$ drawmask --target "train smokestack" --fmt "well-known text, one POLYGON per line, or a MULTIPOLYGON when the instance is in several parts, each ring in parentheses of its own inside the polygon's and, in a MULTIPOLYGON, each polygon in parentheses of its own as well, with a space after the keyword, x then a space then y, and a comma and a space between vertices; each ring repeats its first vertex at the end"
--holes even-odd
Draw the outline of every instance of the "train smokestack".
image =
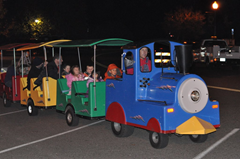
POLYGON ((177 62, 176 60, 176 66, 179 71, 179 72, 184 74, 189 73, 190 69, 192 65, 193 61, 192 46, 190 45, 177 45, 179 46, 175 46, 177 62))

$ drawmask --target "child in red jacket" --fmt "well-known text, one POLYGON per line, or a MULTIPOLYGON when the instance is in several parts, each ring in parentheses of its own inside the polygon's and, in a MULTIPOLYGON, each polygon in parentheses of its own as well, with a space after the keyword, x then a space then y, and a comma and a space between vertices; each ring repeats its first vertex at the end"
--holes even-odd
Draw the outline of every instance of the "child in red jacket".
POLYGON ((110 79, 121 78, 122 74, 121 68, 120 70, 115 64, 111 64, 108 66, 107 73, 106 71, 104 81, 106 81, 106 79, 110 79))

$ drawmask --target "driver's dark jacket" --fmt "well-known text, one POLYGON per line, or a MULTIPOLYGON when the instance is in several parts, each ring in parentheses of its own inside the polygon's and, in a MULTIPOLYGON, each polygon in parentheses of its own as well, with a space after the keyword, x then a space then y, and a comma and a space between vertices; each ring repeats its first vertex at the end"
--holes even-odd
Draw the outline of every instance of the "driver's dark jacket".
POLYGON ((36 78, 40 75, 43 70, 42 68, 38 68, 35 66, 31 66, 31 68, 28 75, 27 80, 27 89, 30 90, 30 79, 32 78, 36 78))
MULTIPOLYGON (((57 72, 60 72, 60 78, 63 78, 61 74, 61 71, 58 71, 58 67, 56 65, 54 61, 53 61, 49 63, 48 62, 47 69, 48 73, 48 77, 50 77, 57 80, 59 77, 59 73, 57 72)), ((42 84, 42 78, 45 77, 46 77, 46 69, 44 69, 40 74, 37 79, 34 83, 34 84, 38 85, 38 86, 42 84)))

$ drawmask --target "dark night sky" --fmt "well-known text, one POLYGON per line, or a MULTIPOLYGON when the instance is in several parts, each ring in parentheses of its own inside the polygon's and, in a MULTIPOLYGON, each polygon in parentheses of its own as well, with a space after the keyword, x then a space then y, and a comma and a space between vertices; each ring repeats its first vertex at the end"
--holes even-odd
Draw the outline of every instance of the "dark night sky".
MULTIPOLYGON (((177 7, 181 6, 185 8, 193 7, 193 10, 199 10, 203 13, 212 11, 211 6, 213 2, 212 0, 117 0, 42 0, 5 0, 5 5, 8 10, 8 18, 15 18, 16 22, 21 22, 26 14, 36 15, 40 13, 45 17, 49 19, 54 26, 53 34, 60 35, 66 38, 80 39, 85 38, 96 38, 119 37, 134 39, 147 38, 161 38, 164 34, 161 27, 164 17, 164 13, 172 11, 177 7), (87 28, 89 28, 89 32, 87 32, 87 28)), ((240 0, 219 0, 220 7, 217 13, 217 33, 222 38, 230 38, 225 36, 231 36, 230 29, 226 30, 222 23, 226 18, 230 22, 228 27, 235 28, 236 38, 240 38, 240 31, 236 30, 240 27, 239 19, 238 19, 240 4, 240 0)))

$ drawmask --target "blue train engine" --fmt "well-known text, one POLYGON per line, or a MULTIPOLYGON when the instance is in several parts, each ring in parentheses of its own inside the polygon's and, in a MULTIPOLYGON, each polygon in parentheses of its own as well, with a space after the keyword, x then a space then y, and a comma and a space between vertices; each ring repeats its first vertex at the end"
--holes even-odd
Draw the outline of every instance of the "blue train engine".
POLYGON ((155 148, 163 148, 167 146, 169 138, 169 134, 184 135, 188 135, 192 141, 198 143, 206 141, 208 134, 216 131, 216 128, 220 127, 219 106, 218 101, 209 101, 209 93, 206 84, 202 78, 194 74, 188 73, 192 63, 192 55, 190 46, 170 41, 157 41, 147 44, 132 44, 123 47, 122 64, 123 75, 121 79, 106 80, 106 120, 111 121, 111 127, 115 136, 120 137, 125 137, 130 136, 133 132, 135 127, 141 128, 149 131, 149 138, 151 145, 155 148))

